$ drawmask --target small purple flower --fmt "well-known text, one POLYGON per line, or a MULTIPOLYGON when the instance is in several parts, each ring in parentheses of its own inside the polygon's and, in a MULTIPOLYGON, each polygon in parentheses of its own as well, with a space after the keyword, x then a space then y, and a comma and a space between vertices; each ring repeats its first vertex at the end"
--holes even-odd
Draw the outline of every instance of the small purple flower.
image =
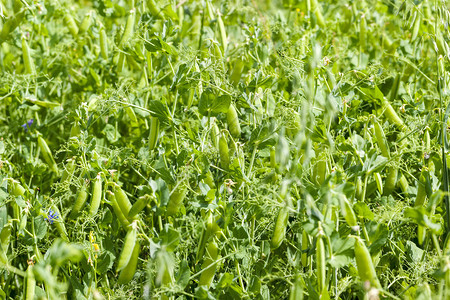
POLYGON ((58 219, 58 215, 56 211, 55 213, 51 208, 48 213, 47 219, 46 217, 45 220, 46 220, 51 224, 53 224, 55 219, 58 219))
POLYGON ((30 129, 34 121, 34 119, 30 119, 30 120, 25 123, 26 124, 20 125, 23 127, 25 131, 26 132, 27 132, 29 127, 30 129))

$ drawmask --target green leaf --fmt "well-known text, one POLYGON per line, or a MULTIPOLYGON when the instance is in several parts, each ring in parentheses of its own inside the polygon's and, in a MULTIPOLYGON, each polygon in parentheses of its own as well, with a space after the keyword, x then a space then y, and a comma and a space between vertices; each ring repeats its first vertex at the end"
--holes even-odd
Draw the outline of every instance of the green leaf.
POLYGON ((374 218, 374 214, 367 205, 366 203, 362 202, 358 202, 353 205, 353 208, 357 216, 362 217, 369 220, 373 220, 374 218))
POLYGON ((160 101, 158 100, 153 100, 149 102, 149 110, 151 111, 151 115, 158 118, 161 123, 165 124, 170 123, 171 119, 170 114, 167 108, 167 106, 160 101))
POLYGON ((191 274, 188 261, 186 260, 182 260, 180 266, 177 276, 177 283, 181 289, 185 289, 186 287, 189 283, 190 279, 190 274, 191 274))
POLYGON ((231 102, 231 96, 227 95, 222 95, 218 97, 215 94, 211 89, 207 89, 207 90, 203 92, 200 99, 198 108, 200 113, 205 116, 215 116, 221 113, 227 113, 231 102))

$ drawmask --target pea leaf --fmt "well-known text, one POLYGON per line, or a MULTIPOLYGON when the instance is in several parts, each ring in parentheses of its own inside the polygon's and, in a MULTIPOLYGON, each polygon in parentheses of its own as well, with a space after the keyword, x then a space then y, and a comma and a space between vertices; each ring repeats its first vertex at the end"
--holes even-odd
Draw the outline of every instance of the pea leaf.
POLYGON ((211 89, 207 89, 207 90, 203 92, 200 99, 198 108, 200 113, 205 116, 215 116, 221 113, 226 113, 228 110, 231 103, 231 96, 227 95, 222 95, 218 97, 215 94, 211 89))

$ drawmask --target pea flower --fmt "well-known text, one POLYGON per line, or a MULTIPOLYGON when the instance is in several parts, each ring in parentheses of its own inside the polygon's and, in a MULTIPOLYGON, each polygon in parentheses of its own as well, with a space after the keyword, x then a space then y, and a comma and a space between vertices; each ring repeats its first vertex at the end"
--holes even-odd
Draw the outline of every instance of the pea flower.
POLYGON ((55 213, 51 208, 48 213, 47 218, 44 219, 46 220, 51 224, 53 224, 55 219, 58 219, 58 215, 56 211, 55 213))
POLYGON ((26 124, 24 124, 20 126, 23 127, 25 131, 26 132, 27 132, 29 127, 30 129, 34 121, 34 119, 30 119, 30 120, 25 123, 26 124))

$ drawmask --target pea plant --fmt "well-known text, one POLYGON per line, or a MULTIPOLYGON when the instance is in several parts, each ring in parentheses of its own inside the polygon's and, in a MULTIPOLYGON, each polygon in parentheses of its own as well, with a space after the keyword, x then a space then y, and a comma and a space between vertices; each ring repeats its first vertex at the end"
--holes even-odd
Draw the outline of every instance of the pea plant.
POLYGON ((445 0, 320 1, 316 0, 184 0, 138 1, 0 0, 0 299, 448 299, 450 295, 450 217, 448 157, 449 102, 449 3, 445 0))

